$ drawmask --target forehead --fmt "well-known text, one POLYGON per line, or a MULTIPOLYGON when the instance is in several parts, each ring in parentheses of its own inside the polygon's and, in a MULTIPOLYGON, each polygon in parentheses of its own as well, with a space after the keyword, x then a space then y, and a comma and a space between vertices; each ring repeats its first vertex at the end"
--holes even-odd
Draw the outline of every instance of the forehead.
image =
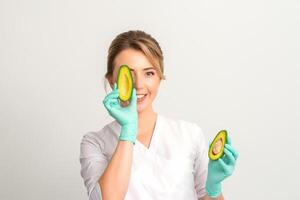
POLYGON ((122 51, 116 56, 114 64, 114 71, 117 71, 120 66, 123 65, 128 65, 129 68, 135 71, 147 70, 147 69, 151 68, 155 69, 154 67, 143 53, 143 52, 137 50, 131 49, 127 49, 122 51))

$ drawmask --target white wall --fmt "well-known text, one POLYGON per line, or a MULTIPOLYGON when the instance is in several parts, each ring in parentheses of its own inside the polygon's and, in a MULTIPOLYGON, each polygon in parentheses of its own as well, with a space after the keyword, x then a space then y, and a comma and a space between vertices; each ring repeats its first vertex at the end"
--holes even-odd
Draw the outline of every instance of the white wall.
POLYGON ((79 150, 81 137, 87 132, 98 130, 111 119, 101 103, 105 95, 103 78, 105 72, 107 49, 112 39, 119 33, 132 29, 141 29, 153 35, 160 43, 165 55, 165 60, 167 81, 163 83, 155 104, 156 110, 166 116, 197 122, 203 128, 208 141, 221 129, 229 129, 234 145, 240 154, 234 175, 224 182, 224 194, 229 200, 278 199, 300 199, 298 178, 300 166, 299 162, 300 76, 300 2, 296 0, 279 1, 275 0, 263 0, 241 1, 236 0, 208 1, 129 1, 84 1, 52 0, 45 1, 31 0, 0 0, 0 7, 0 195, 0 200, 23 199, 47 199, 51 200, 86 199, 86 190, 80 177, 79 150))

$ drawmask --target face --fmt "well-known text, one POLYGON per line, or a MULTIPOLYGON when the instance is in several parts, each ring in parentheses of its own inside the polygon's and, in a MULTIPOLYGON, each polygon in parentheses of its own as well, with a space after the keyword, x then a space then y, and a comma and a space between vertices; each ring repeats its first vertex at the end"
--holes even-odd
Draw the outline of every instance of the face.
POLYGON ((159 88, 160 82, 160 78, 154 66, 150 63, 145 55, 140 51, 132 49, 127 49, 120 52, 116 57, 114 62, 114 66, 113 77, 109 80, 112 87, 114 82, 116 82, 118 70, 120 66, 124 64, 128 66, 131 70, 137 95, 137 108, 139 113, 147 110, 152 109, 152 104, 157 94, 159 88))

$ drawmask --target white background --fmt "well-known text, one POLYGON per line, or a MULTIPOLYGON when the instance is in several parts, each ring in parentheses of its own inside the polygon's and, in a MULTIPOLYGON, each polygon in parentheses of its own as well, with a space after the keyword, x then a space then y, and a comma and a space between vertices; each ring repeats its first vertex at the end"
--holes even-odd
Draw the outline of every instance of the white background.
POLYGON ((279 1, 275 0, 258 0, 244 1, 236 0, 184 1, 123 1, 33 0, 0 0, 0 196, 1 200, 23 199, 76 200, 87 199, 86 190, 80 175, 79 152, 81 138, 87 131, 96 131, 112 120, 101 103, 105 95, 103 79, 106 68, 106 58, 109 44, 116 35, 127 30, 138 29, 146 31, 159 41, 165 56, 165 69, 167 80, 162 83, 155 104, 156 111, 163 115, 195 122, 202 127, 208 142, 221 129, 227 129, 232 137, 233 144, 240 153, 235 173, 223 183, 223 190, 227 200, 279 199, 300 199, 299 184, 300 155, 299 151, 300 97, 300 2, 296 0, 279 1))

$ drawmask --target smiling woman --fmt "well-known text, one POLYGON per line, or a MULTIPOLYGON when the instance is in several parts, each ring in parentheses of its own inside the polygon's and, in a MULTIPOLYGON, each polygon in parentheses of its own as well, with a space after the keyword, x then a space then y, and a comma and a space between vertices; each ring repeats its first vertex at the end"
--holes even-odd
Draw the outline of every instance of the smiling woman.
MULTIPOLYGON (((86 133, 82 139, 80 160, 81 164, 81 174, 87 189, 88 195, 90 200, 109 199, 121 199, 132 200, 147 199, 151 200, 162 199, 187 199, 191 200, 202 199, 223 199, 221 191, 221 181, 233 172, 237 153, 229 142, 224 149, 225 157, 215 161, 209 162, 206 143, 200 127, 195 123, 169 118, 156 113, 153 108, 153 103, 158 93, 161 80, 164 80, 163 53, 157 41, 150 35, 142 31, 129 31, 120 34, 112 42, 108 52, 107 70, 105 77, 112 90, 104 99, 103 103, 108 112, 115 120, 104 126, 100 131, 86 133), (132 74, 133 89, 130 101, 127 106, 122 106, 119 100, 123 93, 122 88, 117 87, 118 74, 120 67, 125 65, 129 67, 125 69, 132 74)), ((125 75, 125 79, 132 76, 125 75)))
POLYGON ((132 49, 127 49, 122 51, 116 56, 114 61, 115 65, 113 73, 109 78, 109 82, 112 88, 114 82, 115 84, 117 77, 117 73, 119 68, 123 63, 129 66, 132 72, 133 76, 134 85, 136 90, 137 98, 137 104, 138 112, 142 112, 148 110, 151 112, 153 112, 148 109, 152 109, 151 106, 157 94, 161 79, 157 71, 160 71, 153 66, 144 54, 140 51, 132 49))

